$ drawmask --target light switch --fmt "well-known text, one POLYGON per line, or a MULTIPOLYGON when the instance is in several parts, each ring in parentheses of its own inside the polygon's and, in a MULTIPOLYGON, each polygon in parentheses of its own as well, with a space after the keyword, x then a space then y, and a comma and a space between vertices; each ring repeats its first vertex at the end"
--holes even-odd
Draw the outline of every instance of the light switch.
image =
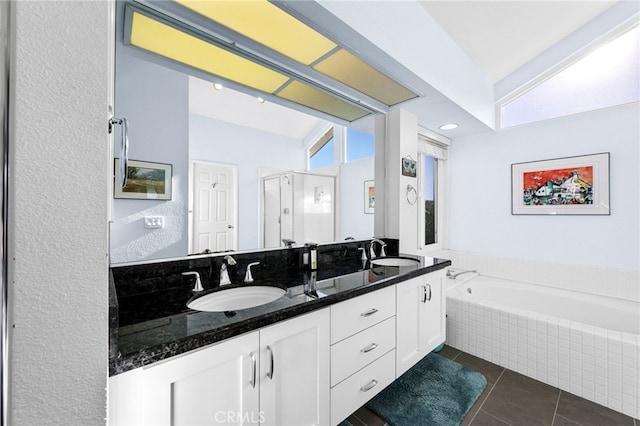
POLYGON ((164 228, 164 217, 162 216, 148 216, 144 217, 144 227, 150 229, 160 228, 164 228))

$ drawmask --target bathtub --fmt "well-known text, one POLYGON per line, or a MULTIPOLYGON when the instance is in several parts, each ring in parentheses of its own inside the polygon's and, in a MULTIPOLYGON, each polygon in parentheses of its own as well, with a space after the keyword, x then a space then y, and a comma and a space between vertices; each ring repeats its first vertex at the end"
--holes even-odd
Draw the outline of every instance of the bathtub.
POLYGON ((636 418, 640 417, 640 303, 530 284, 474 274, 464 274, 455 280, 447 279, 447 344, 461 350, 636 418))

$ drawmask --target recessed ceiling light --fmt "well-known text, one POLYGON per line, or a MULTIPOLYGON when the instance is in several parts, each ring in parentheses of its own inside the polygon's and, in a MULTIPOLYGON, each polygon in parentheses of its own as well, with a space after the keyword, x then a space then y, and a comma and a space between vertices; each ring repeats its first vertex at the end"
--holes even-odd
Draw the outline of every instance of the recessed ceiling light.
POLYGON ((213 87, 217 90, 221 90, 223 87, 221 83, 213 83, 213 87))
POLYGON ((446 124, 439 127, 439 129, 444 130, 452 130, 457 128, 458 126, 458 124, 454 123, 448 123, 450 124, 446 124))
POLYGON ((265 101, 265 99, 261 97, 258 97, 257 99, 259 103, 264 103, 265 101))

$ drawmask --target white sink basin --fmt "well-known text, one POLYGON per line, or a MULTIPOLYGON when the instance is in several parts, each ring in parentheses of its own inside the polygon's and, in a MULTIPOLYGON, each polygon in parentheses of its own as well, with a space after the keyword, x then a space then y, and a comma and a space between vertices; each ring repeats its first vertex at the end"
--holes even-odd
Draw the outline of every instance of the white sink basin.
POLYGON ((381 258, 376 258, 370 261, 372 266, 393 266, 397 267, 410 266, 416 266, 419 262, 419 260, 408 258, 386 257, 381 258))
POLYGON ((219 312, 238 310, 254 307, 272 302, 281 297, 285 294, 285 290, 277 287, 265 286, 245 286, 235 288, 225 289, 196 298, 187 304, 188 308, 200 311, 219 312))

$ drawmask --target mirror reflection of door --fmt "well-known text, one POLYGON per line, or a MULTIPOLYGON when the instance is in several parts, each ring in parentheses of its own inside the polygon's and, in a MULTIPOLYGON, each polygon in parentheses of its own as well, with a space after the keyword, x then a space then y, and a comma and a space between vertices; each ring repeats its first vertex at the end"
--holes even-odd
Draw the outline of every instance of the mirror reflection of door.
POLYGON ((233 165, 201 162, 193 162, 193 218, 192 253, 201 253, 207 250, 214 252, 230 250, 237 250, 237 199, 238 195, 237 174, 237 167, 233 165))

